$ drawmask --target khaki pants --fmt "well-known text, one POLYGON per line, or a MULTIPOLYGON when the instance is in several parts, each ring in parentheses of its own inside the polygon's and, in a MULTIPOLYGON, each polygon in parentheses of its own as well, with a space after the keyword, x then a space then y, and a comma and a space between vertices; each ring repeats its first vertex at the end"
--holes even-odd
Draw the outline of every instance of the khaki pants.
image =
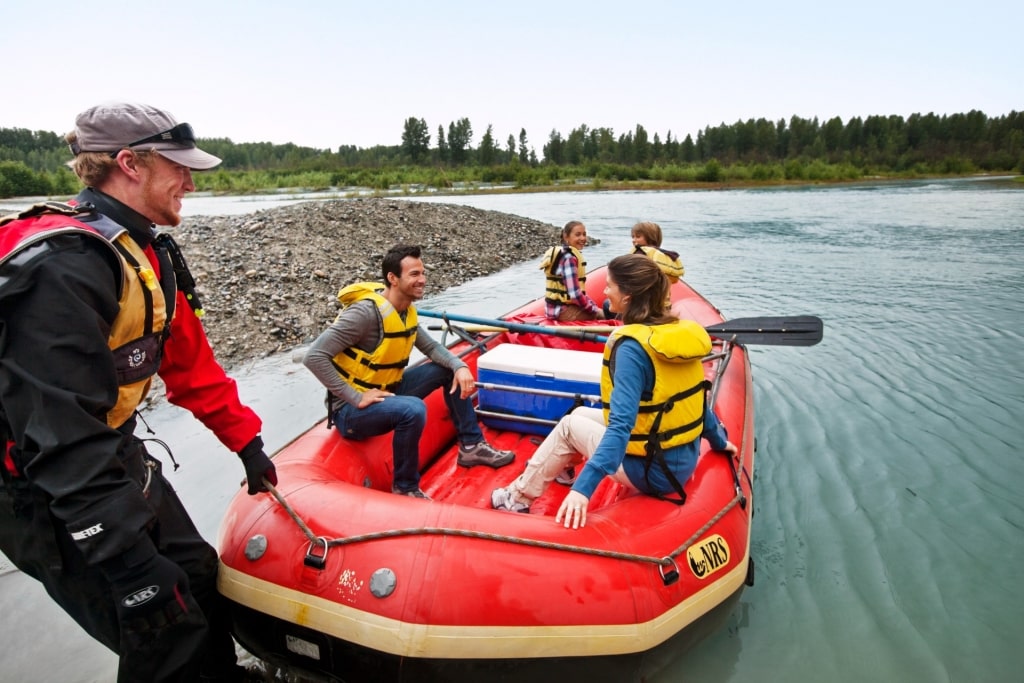
MULTIPOLYGON (((562 418, 538 448, 528 463, 525 471, 511 484, 511 490, 521 501, 528 502, 540 496, 557 476, 568 467, 580 465, 595 452, 606 430, 602 409, 581 406, 562 418)), ((612 478, 630 489, 635 490, 621 466, 612 478)))

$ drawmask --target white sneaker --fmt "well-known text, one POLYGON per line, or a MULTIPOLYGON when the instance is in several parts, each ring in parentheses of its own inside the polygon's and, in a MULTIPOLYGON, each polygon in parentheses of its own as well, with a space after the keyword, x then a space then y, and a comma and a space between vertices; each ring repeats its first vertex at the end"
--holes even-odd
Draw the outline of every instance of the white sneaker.
POLYGON ((515 502, 515 498, 510 486, 505 488, 499 488, 492 491, 491 501, 493 509, 521 513, 529 513, 529 504, 520 502, 515 502))

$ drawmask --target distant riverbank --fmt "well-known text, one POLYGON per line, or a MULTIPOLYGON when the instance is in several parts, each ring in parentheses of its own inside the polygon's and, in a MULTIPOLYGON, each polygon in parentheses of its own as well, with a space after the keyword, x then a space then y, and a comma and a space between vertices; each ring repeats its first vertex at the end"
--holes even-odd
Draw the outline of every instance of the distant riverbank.
MULTIPOLYGON (((231 203, 231 215, 280 206, 306 200, 318 200, 391 197, 447 197, 577 192, 677 191, 681 190, 704 191, 793 187, 846 186, 865 184, 886 184, 912 182, 931 179, 942 181, 959 179, 1000 180, 1024 189, 1024 176, 1004 174, 971 174, 967 175, 881 175, 842 179, 769 179, 765 180, 745 179, 721 180, 716 182, 639 180, 605 180, 598 178, 581 178, 556 182, 550 185, 524 186, 513 183, 456 182, 444 187, 438 187, 416 183, 393 184, 386 187, 317 185, 273 186, 232 189, 201 189, 187 197, 184 216, 188 216, 188 204, 196 205, 208 199, 245 197, 244 203, 231 203)), ((52 200, 64 201, 68 196, 0 197, 0 215, 19 211, 37 202, 52 200)), ((203 185, 203 174, 196 174, 199 186, 203 185)), ((214 210, 210 215, 222 213, 214 210)))
POLYGON ((564 178, 530 183, 469 180, 465 181, 433 182, 428 179, 413 178, 392 182, 396 178, 384 177, 367 185, 338 186, 330 184, 326 175, 322 177, 305 174, 294 175, 295 185, 288 185, 289 176, 277 178, 277 186, 259 186, 260 178, 239 180, 236 185, 215 182, 208 176, 196 176, 199 191, 215 195, 274 195, 302 193, 328 194, 341 198, 427 195, 438 196, 595 191, 666 191, 691 190, 695 191, 813 186, 918 181, 931 179, 944 180, 963 178, 1003 178, 1024 184, 1024 176, 979 173, 966 175, 948 174, 882 174, 866 176, 857 173, 822 170, 789 176, 782 172, 758 173, 753 169, 738 170, 729 166, 728 170, 681 176, 667 174, 662 177, 625 179, 601 176, 564 178), (313 184, 300 184, 310 180, 313 184))

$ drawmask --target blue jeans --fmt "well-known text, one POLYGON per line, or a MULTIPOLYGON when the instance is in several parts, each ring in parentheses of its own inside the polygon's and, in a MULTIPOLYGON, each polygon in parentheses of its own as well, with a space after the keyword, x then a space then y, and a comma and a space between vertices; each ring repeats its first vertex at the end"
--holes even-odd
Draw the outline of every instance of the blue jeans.
POLYGON ((405 371, 394 396, 360 409, 345 403, 333 416, 334 422, 343 438, 361 440, 393 431, 394 487, 403 491, 415 490, 419 484, 419 443, 427 418, 424 398, 439 387, 444 393, 444 399, 454 422, 460 443, 470 445, 484 440, 470 399, 463 399, 449 391, 453 380, 453 372, 442 366, 431 362, 426 362, 405 371))

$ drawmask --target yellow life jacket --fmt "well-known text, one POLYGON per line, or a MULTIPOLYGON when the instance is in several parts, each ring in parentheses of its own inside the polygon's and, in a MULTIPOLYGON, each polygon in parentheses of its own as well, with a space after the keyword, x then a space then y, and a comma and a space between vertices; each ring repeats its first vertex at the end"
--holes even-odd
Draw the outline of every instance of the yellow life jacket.
POLYGON ((694 321, 682 320, 674 323, 652 326, 640 324, 625 325, 611 333, 605 347, 601 383, 601 392, 605 423, 608 423, 610 400, 615 374, 615 353, 620 343, 628 338, 638 341, 653 363, 655 378, 653 391, 642 395, 636 423, 630 435, 626 453, 635 456, 654 456, 647 447, 649 441, 665 449, 691 442, 699 437, 702 431, 705 406, 704 392, 708 385, 705 379, 701 359, 711 351, 712 345, 708 332, 694 321))
POLYGON ((586 278, 586 264, 580 251, 568 245, 562 244, 548 249, 545 253, 540 264, 539 268, 545 271, 546 281, 545 300, 554 304, 565 304, 571 302, 564 280, 556 271, 557 267, 564 256, 570 253, 576 258, 578 266, 576 275, 582 289, 585 288, 586 278))
POLYGON ((79 234, 99 240, 113 251, 120 265, 119 309, 109 333, 107 343, 113 355, 119 388, 117 401, 105 417, 108 425, 116 429, 125 423, 148 393, 152 377, 159 369, 169 318, 173 313, 174 285, 169 273, 163 278, 168 290, 166 298, 151 262, 143 250, 129 235, 126 229, 103 215, 94 218, 89 211, 51 202, 33 207, 18 215, 6 217, 2 222, 4 234, 0 248, 0 262, 14 258, 18 252, 50 237, 60 234, 79 234), (87 223, 74 216, 87 216, 91 219, 87 223), (168 309, 167 296, 173 302, 168 309))
POLYGON ((672 284, 677 283, 680 278, 684 276, 684 267, 676 253, 652 246, 636 246, 633 253, 644 254, 653 260, 668 278, 672 284))
POLYGON ((414 306, 408 307, 405 320, 381 292, 386 288, 382 283, 364 282, 352 284, 341 289, 338 294, 338 300, 346 307, 364 299, 370 299, 376 304, 383 323, 383 337, 380 344, 369 353, 355 347, 349 347, 333 357, 334 367, 342 378, 357 389, 364 391, 373 388, 394 392, 402 378, 403 370, 407 366, 417 333, 417 312, 414 306))

